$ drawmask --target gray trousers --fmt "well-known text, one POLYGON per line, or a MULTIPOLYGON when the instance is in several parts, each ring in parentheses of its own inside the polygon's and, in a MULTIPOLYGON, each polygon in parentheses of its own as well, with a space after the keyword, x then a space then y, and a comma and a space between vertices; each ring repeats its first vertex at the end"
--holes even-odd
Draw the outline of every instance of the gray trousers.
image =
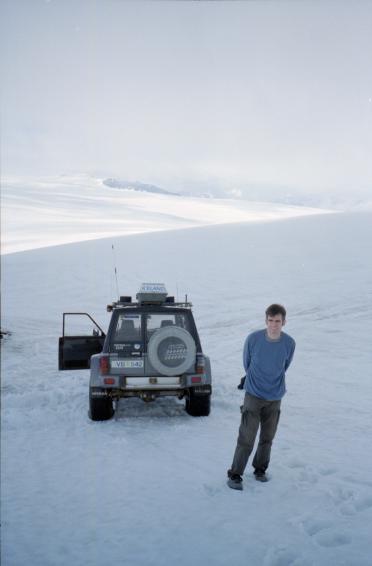
POLYGON ((280 407, 281 401, 269 401, 261 399, 246 393, 243 406, 241 408, 242 415, 236 449, 234 455, 231 471, 240 475, 243 475, 245 469, 250 455, 253 449, 259 426, 260 430, 259 442, 257 448, 252 464, 255 469, 266 471, 269 464, 272 442, 276 432, 280 415, 280 407))

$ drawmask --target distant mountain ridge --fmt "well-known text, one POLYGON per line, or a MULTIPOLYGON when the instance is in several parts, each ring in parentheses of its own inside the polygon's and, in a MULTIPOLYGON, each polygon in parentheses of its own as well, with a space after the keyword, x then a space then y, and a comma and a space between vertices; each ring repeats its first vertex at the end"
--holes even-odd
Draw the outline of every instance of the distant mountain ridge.
POLYGON ((108 178, 103 180, 103 184, 111 188, 131 190, 162 194, 177 196, 182 196, 178 193, 168 191, 157 186, 136 181, 129 181, 121 180, 113 178, 108 178))
POLYGON ((169 191, 158 186, 137 181, 129 181, 113 178, 107 178, 102 181, 104 185, 114 188, 182 197, 217 199, 225 199, 243 201, 274 203, 291 206, 297 206, 338 210, 371 210, 372 202, 370 197, 366 191, 360 191, 351 195, 344 193, 338 194, 331 191, 319 192, 314 192, 310 190, 302 190, 291 187, 268 184, 248 184, 229 187, 217 182, 199 183, 187 183, 187 190, 169 191))

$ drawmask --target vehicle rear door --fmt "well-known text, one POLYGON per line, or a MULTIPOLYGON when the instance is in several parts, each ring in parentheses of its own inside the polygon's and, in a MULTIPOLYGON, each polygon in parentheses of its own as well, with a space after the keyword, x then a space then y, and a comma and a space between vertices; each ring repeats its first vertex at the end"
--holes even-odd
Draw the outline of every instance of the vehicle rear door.
POLYGON ((114 374, 136 376, 144 376, 144 338, 142 320, 142 315, 139 309, 118 309, 113 317, 110 327, 109 338, 110 368, 110 372, 114 374))

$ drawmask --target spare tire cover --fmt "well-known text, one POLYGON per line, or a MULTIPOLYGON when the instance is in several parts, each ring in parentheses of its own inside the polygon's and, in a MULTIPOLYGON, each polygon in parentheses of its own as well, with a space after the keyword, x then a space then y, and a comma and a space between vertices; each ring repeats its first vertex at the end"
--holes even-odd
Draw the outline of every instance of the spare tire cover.
POLYGON ((178 375, 184 372, 195 362, 196 346, 194 341, 190 333, 182 328, 174 326, 168 326, 157 330, 150 339, 148 345, 148 358, 153 367, 160 373, 167 376, 171 376, 178 375))

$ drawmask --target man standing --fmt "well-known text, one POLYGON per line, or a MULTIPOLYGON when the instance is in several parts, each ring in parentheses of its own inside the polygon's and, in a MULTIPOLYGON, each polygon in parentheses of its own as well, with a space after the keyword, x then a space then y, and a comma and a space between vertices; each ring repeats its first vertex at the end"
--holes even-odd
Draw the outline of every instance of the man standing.
POLYGON ((281 331, 286 321, 286 310, 282 305, 272 304, 266 310, 266 329, 261 330, 251 333, 245 341, 243 355, 243 362, 246 375, 244 386, 245 392, 244 405, 240 408, 242 413, 238 439, 232 465, 228 472, 228 486, 233 489, 242 489, 242 477, 250 455, 253 449, 259 426, 260 428, 259 443, 252 463, 256 480, 264 482, 268 480, 265 473, 269 465, 272 442, 276 432, 280 414, 280 408, 281 400, 286 391, 285 382, 285 373, 291 363, 295 349, 295 341, 287 334, 281 331))

